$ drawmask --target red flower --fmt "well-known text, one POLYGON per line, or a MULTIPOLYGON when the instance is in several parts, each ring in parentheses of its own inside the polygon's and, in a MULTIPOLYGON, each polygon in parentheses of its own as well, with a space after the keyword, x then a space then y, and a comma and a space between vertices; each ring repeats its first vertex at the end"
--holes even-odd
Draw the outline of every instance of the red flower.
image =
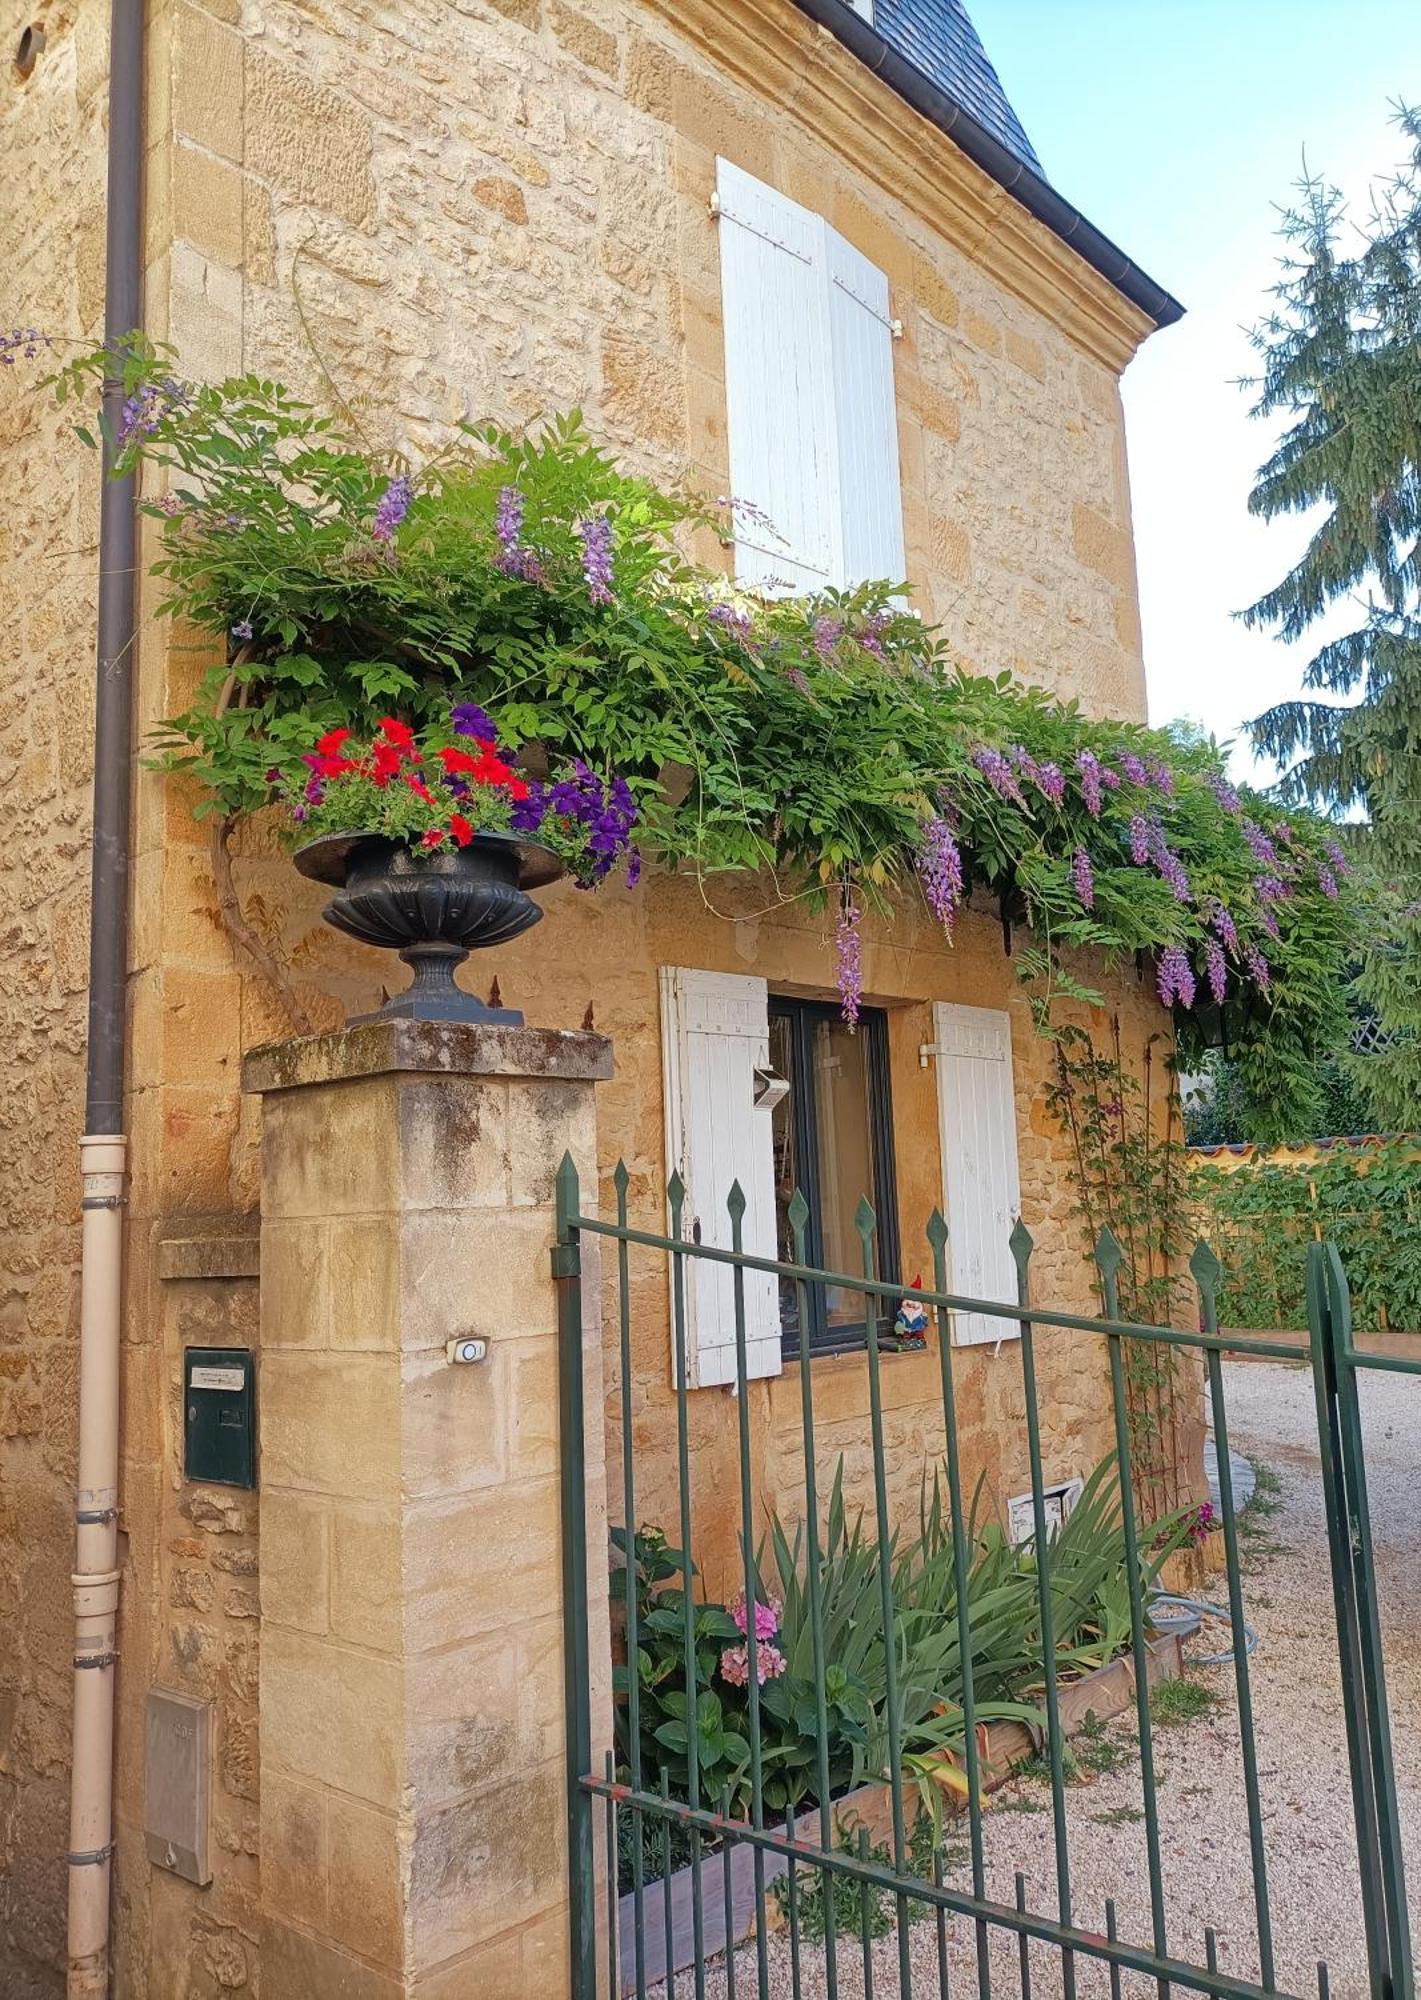
POLYGON ((382 718, 378 726, 380 734, 397 749, 409 754, 414 754, 414 740, 413 733, 409 726, 392 717, 382 718))
POLYGON ((442 829, 432 828, 425 832, 422 838, 421 845, 426 848, 436 848, 444 841, 445 835, 442 829))
POLYGON ((450 831, 461 848, 471 843, 474 831, 469 821, 463 815, 455 814, 450 819, 450 831))
POLYGON ((437 803, 427 785, 415 773, 405 772, 404 781, 417 797, 427 804, 433 806, 437 803))
POLYGON ((454 747, 440 749, 437 754, 447 775, 476 773, 480 761, 467 751, 454 747))
POLYGON ((520 802, 527 799, 530 795, 530 787, 528 782, 516 776, 510 776, 508 788, 512 799, 520 802))
MULTIPOLYGON (((342 727, 327 731, 318 741, 316 747, 317 752, 328 757, 337 757, 342 745, 350 738, 351 732, 348 728, 342 727)), ((354 768, 346 763, 345 768, 354 768)))
POLYGON ((471 767, 470 774, 477 783, 484 785, 508 785, 513 776, 510 767, 490 751, 486 750, 471 767))
POLYGON ((378 743, 374 746, 373 757, 373 782, 382 789, 387 785, 390 779, 398 774, 401 762, 400 753, 391 745, 384 743, 378 743))

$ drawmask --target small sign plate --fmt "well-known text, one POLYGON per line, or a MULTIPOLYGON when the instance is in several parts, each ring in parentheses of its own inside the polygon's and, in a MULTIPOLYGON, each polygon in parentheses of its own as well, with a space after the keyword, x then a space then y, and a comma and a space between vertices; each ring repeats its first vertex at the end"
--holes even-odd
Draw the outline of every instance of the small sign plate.
POLYGON ((191 1370, 189 1384, 193 1389, 240 1391, 245 1387, 245 1371, 240 1367, 232 1367, 195 1365, 191 1370))

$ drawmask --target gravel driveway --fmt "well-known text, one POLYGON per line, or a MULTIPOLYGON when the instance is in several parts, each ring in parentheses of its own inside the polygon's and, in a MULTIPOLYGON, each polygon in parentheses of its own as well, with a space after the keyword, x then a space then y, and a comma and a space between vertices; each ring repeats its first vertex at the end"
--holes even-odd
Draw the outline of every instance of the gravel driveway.
MULTIPOLYGON (((1253 1690, 1279 1990, 1291 1994, 1317 1994, 1316 1960, 1327 1959, 1334 1995, 1367 1995, 1345 1743, 1310 1372, 1276 1364, 1233 1363, 1226 1372, 1233 1447, 1275 1471, 1279 1484, 1272 1514, 1255 1514, 1246 1545, 1245 1609, 1261 1641, 1253 1659, 1253 1690)), ((1170 1949, 1178 1957, 1203 1963, 1205 1924, 1215 1926, 1221 1969, 1255 1981, 1259 1977, 1232 1668, 1201 1674, 1219 1698, 1211 1712, 1157 1731, 1156 1756, 1170 1949)), ((1421 1938, 1421 1382, 1419 1378, 1367 1373, 1361 1388, 1399 1794, 1409 1863, 1413 1936, 1421 1938)), ((1072 1880, 1077 1925, 1104 1930, 1103 1897, 1115 1897, 1121 1937, 1149 1941, 1150 1916, 1133 1730, 1118 1721, 1106 1733, 1122 1752, 1119 1765, 1068 1788, 1072 1880)), ((1055 1876, 1048 1786, 1025 1778, 996 1796, 986 1817, 989 1896, 1010 1904, 1017 1868, 1025 1874, 1029 1908, 1054 1910, 1055 1876)), ((791 1993, 788 1938, 780 1931, 769 1940, 771 1980, 760 1994, 753 1945, 736 1955, 736 2000, 766 2000, 791 1993)), ((925 2000, 941 1994, 935 1924, 912 1925, 913 1996, 925 2000)), ((949 1970, 954 1994, 977 1992, 971 1928, 950 1922, 949 1970)), ((880 2000, 901 2000, 896 1937, 891 1933, 873 1946, 872 1993, 880 2000)), ((998 1999, 1022 1993, 1016 1943, 1003 1936, 993 1944, 993 1990, 998 1999)), ((865 1987, 859 1944, 840 1940, 838 1992, 846 2000, 861 2000, 865 1987)), ((1062 1991, 1055 1955, 1039 1946, 1032 1952, 1032 1993, 1040 2000, 1062 1991)), ((825 1994, 822 1948, 802 1947, 804 2000, 825 1994)), ((1077 1991, 1083 1996, 1108 1995, 1108 1974, 1098 1964, 1078 1959, 1077 1991)), ((724 1966, 707 1973, 707 2000, 724 2000, 724 1966)), ((1125 1975, 1125 1995, 1154 1994, 1153 1982, 1125 1975)), ((968 1885, 960 1863, 950 1878, 968 1885)), ((677 1991, 693 1990, 685 1973, 677 1991)))

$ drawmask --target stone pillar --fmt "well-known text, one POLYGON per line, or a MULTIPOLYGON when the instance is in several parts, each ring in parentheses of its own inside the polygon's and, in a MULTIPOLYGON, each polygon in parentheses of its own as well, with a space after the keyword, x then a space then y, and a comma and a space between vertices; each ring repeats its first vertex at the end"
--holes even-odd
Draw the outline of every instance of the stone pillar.
MULTIPOLYGON (((556 1318, 551 1262, 555 1169, 570 1150, 586 1190, 596 1189, 595 1083, 611 1073, 610 1044, 596 1034, 392 1021, 274 1046, 247 1058, 244 1087, 263 1096, 259 1429, 261 1477, 260 1860, 263 1992, 312 2000, 542 2000, 567 1991, 567 1887, 556 1318), (484 1362, 451 1365, 445 1342, 472 1334, 489 1342, 484 1362)), ((607 1554, 599 1316, 594 1267, 585 1282, 586 1486, 596 1768, 612 1736, 604 1576, 607 1554)))

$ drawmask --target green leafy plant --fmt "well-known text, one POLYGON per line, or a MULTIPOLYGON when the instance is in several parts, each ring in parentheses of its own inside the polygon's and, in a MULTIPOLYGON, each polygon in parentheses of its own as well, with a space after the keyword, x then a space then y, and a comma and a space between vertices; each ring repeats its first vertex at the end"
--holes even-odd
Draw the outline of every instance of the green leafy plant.
POLYGON ((1421 1331, 1421 1241, 1415 1223, 1421 1204, 1421 1150, 1413 1139, 1401 1138, 1354 1147, 1336 1146, 1302 1159, 1256 1157, 1228 1167, 1196 1160, 1189 1181, 1199 1227, 1214 1245, 1224 1265, 1218 1305, 1223 1324, 1249 1330, 1296 1329, 1306 1325, 1305 1279, 1307 1243, 1321 1235, 1336 1244, 1347 1275, 1355 1324, 1362 1330, 1389 1328, 1421 1331))
POLYGON ((1086 949, 1116 962, 1149 953, 1162 999, 1177 1006, 1187 1035, 1200 992, 1245 999, 1255 1098, 1276 1107, 1336 1025, 1351 920, 1326 829, 1227 785, 1214 746, 1101 720, 1010 679, 963 676, 937 634, 904 609, 898 579, 810 598, 751 598, 682 553, 692 529, 730 533, 733 511, 625 474, 571 415, 527 437, 470 427, 420 467, 373 454, 342 418, 306 407, 279 384, 250 375, 212 386, 182 381, 172 355, 133 335, 113 351, 84 352, 53 380, 60 398, 87 401, 115 373, 126 392, 115 470, 142 472, 147 510, 161 520, 164 610, 227 642, 227 654, 161 738, 161 756, 225 822, 266 802, 268 769, 291 764, 318 731, 368 729, 386 711, 421 727, 463 699, 497 710, 509 750, 528 743, 626 777, 641 807, 646 850, 667 863, 767 872, 785 895, 833 899, 852 945, 857 905, 917 892, 948 930, 968 894, 988 894, 1036 934, 1017 962, 1042 993, 1094 994, 1061 954, 1086 949))

